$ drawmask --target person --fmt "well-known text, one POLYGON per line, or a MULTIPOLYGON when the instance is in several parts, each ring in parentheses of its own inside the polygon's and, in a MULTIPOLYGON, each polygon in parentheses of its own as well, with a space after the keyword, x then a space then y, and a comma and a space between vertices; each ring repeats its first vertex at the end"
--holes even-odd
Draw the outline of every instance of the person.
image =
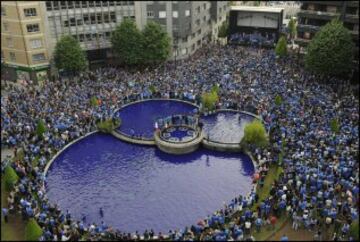
POLYGON ((104 216, 104 213, 102 208, 101 206, 99 211, 101 218, 105 217, 104 216))
POLYGON ((2 208, 2 211, 4 218, 5 223, 9 222, 8 221, 8 209, 6 208, 2 208))
POLYGON ((289 241, 288 237, 284 234, 280 239, 280 241, 289 241))

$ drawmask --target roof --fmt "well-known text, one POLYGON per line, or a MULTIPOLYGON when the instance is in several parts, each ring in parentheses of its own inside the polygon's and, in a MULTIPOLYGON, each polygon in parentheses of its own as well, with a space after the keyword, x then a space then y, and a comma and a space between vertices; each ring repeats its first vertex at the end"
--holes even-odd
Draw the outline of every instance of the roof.
POLYGON ((231 6, 230 11, 237 11, 254 12, 260 12, 275 13, 279 13, 285 9, 283 8, 265 7, 259 7, 241 6, 231 6))

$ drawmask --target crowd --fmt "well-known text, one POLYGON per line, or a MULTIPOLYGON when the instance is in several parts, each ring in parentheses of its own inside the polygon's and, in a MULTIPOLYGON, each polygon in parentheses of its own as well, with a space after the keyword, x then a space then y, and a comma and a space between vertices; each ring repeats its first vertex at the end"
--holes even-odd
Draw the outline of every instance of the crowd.
POLYGON ((242 33, 236 33, 231 35, 229 41, 230 44, 240 44, 244 45, 261 46, 266 47, 264 46, 270 47, 274 46, 276 38, 275 37, 275 33, 268 33, 262 34, 258 32, 256 32, 248 34, 244 32, 242 33))
MULTIPOLYGON (((20 178, 7 199, 9 205, 2 212, 8 214, 20 213, 24 219, 35 218, 44 232, 40 240, 77 240, 81 238, 92 240, 107 239, 111 240, 152 239, 193 240, 254 240, 254 232, 275 225, 279 216, 289 216, 294 229, 304 228, 312 232, 317 240, 324 239, 326 228, 335 225, 333 240, 350 240, 349 227, 358 216, 359 198, 358 128, 359 116, 359 103, 352 93, 345 91, 341 96, 326 84, 321 84, 318 77, 306 72, 294 58, 276 59, 273 50, 258 49, 249 47, 209 45, 200 49, 189 59, 180 61, 176 67, 170 62, 157 69, 133 72, 112 67, 102 68, 85 72, 75 80, 46 82, 40 90, 31 84, 26 89, 10 88, 7 95, 1 97, 1 146, 24 151, 24 158, 9 162, 20 178), (261 188, 271 165, 279 163, 279 153, 284 154, 281 165, 284 171, 272 185, 269 196, 261 201, 255 190, 235 198, 222 208, 196 224, 181 230, 170 231, 165 235, 150 229, 144 232, 126 233, 105 224, 87 224, 86 217, 74 219, 68 211, 60 211, 57 205, 49 202, 43 185, 46 178, 43 174, 44 167, 54 154, 71 141, 97 128, 94 121, 111 117, 114 111, 123 104, 136 100, 155 97, 182 99, 200 104, 200 94, 209 91, 216 82, 220 85, 218 108, 230 108, 255 112, 263 118, 271 139, 270 146, 265 150, 251 149, 259 174, 258 184, 261 188), (36 124, 40 118, 46 123, 47 129, 42 139, 35 134, 36 124), (340 120, 340 130, 335 134, 330 127, 330 122, 334 117, 340 120), (280 106, 273 104, 276 95, 281 95, 283 100, 280 106), (91 105, 89 99, 94 96, 101 100, 97 106, 91 105), (150 85, 156 87, 156 92, 149 92, 150 85), (251 209, 253 203, 257 205, 255 210, 251 209)), ((326 81, 333 83, 341 83, 333 78, 326 81)))

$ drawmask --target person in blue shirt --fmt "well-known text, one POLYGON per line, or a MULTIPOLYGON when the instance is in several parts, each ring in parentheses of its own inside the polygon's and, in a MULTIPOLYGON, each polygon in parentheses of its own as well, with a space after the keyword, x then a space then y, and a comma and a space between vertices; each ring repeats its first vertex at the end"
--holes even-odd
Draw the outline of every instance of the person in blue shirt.
POLYGON ((285 235, 283 235, 280 239, 280 241, 289 241, 288 237, 285 235))

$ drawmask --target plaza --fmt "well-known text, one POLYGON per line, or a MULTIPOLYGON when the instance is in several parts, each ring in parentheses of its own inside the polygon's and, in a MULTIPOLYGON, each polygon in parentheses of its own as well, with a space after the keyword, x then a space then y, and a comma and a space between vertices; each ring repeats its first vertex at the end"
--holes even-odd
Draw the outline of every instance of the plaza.
POLYGON ((192 55, 175 61, 171 58, 158 65, 139 64, 132 66, 107 64, 97 68, 87 68, 69 76, 43 80, 40 85, 34 81, 16 82, 2 79, 1 115, 2 223, 3 240, 24 240, 30 238, 42 241, 92 240, 173 240, 183 241, 206 240, 224 241, 301 240, 330 240, 355 241, 358 237, 359 201, 359 116, 358 83, 350 82, 350 76, 320 75, 305 68, 304 57, 292 51, 281 57, 276 49, 256 44, 222 43, 215 41, 201 45, 192 55), (100 128, 100 123, 115 120, 120 122, 108 132, 100 128), (252 131, 251 125, 261 128, 252 131))

